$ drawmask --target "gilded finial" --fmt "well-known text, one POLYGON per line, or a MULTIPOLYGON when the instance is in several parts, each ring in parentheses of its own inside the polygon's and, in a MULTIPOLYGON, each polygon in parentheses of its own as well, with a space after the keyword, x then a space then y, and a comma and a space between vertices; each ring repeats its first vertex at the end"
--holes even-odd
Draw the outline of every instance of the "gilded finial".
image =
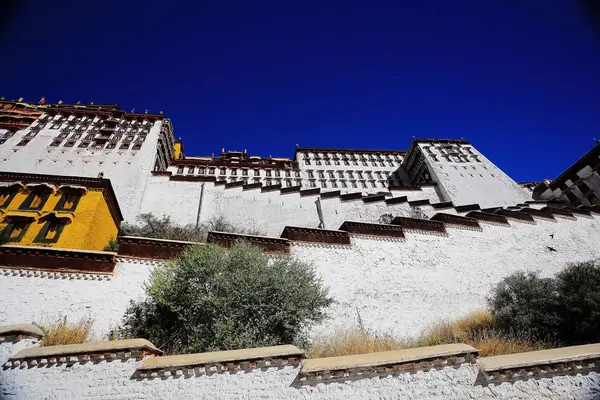
POLYGON ((160 115, 163 115, 163 111, 160 111, 160 115))
POLYGON ((94 104, 93 100, 91 103, 90 101, 90 105, 94 105, 94 104))
POLYGON ((82 103, 79 101, 77 101, 76 105, 80 105, 82 103))
POLYGON ((150 110, 146 109, 145 108, 145 112, 143 113, 148 114, 148 111, 150 110))
POLYGON ((135 111, 134 107, 131 111, 131 113, 134 113, 135 111))
POLYGON ((23 97, 19 97, 17 101, 22 102, 23 101, 23 97))
POLYGON ((61 104, 63 104, 63 102, 64 101, 60 100, 58 102, 59 106, 61 104))

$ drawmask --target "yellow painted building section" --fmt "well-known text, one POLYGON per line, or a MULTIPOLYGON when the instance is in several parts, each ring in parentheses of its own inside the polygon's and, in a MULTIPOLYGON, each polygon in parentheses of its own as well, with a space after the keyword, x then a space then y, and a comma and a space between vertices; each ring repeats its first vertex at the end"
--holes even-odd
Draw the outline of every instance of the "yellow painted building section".
POLYGON ((64 192, 60 190, 52 192, 40 210, 23 210, 19 209, 32 191, 26 188, 21 188, 7 205, 0 210, 0 228, 4 230, 10 223, 11 216, 27 220, 30 224, 20 240, 16 241, 12 240, 6 244, 11 245, 40 246, 57 248, 91 250, 103 250, 110 240, 117 237, 118 227, 113 218, 102 192, 93 190, 82 191, 78 203, 73 211, 61 211, 55 210, 64 192), (39 234, 49 220, 60 220, 63 226, 55 243, 39 242, 39 234))
POLYGON ((174 145, 174 159, 177 160, 182 159, 184 155, 184 149, 183 145, 180 141, 176 141, 174 145))

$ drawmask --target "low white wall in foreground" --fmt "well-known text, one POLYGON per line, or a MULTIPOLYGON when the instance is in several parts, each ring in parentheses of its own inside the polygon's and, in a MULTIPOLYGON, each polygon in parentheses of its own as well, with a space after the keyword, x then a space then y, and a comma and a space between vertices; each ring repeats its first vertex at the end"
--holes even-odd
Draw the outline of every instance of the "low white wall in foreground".
POLYGON ((175 399, 179 400, 196 399, 368 399, 573 399, 581 400, 596 399, 600 390, 600 376, 596 373, 572 376, 560 376, 486 386, 475 385, 478 368, 476 364, 466 364, 456 369, 449 367, 434 371, 375 376, 371 378, 303 385, 296 381, 300 367, 267 368, 235 373, 217 373, 200 376, 173 376, 150 379, 136 379, 133 374, 139 361, 131 359, 125 360, 78 363, 68 367, 63 365, 25 368, 11 368, 0 370, 0 397, 4 400, 37 399, 175 399))

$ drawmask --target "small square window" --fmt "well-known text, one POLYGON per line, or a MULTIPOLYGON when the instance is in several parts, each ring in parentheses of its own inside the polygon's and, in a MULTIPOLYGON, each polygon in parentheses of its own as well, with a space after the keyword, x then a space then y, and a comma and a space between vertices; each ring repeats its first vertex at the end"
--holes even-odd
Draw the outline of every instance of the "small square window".
POLYGON ((256 169, 254 171, 254 175, 255 177, 260 176, 260 170, 256 169))
POLYGON ((244 176, 248 176, 248 170, 246 169, 242 169, 242 175, 244 176))
POLYGON ((17 192, 16 190, 11 190, 13 191, 6 191, 0 192, 0 209, 5 209, 10 203, 14 198, 16 196, 17 192))
POLYGON ((340 183, 342 188, 347 188, 347 185, 345 181, 341 181, 340 183))
POLYGON ((56 219, 47 221, 38 234, 34 240, 35 243, 57 243, 60 236, 66 223, 63 219, 56 219))
POLYGON ((315 163, 317 165, 321 165, 321 161, 320 160, 316 160, 315 163))
POLYGON ((291 177, 291 171, 287 170, 285 172, 285 176, 287 177, 291 177))
POLYGON ((204 167, 199 167, 198 174, 203 175, 205 174, 206 168, 204 167))
POLYGON ((215 173, 215 168, 209 168, 209 175, 214 175, 215 173))
POLYGON ((332 181, 331 184, 332 188, 336 188, 338 187, 336 182, 334 181, 332 181))
POLYGON ((20 210, 41 210, 48 199, 50 194, 48 191, 32 191, 23 202, 19 207, 20 210))
POLYGON ((350 165, 348 160, 343 160, 344 165, 348 166, 349 165, 350 165))
POLYGON ((363 188, 367 188, 367 184, 364 180, 363 182, 362 180, 361 185, 363 188))
POLYGON ((323 171, 318 171, 318 177, 320 178, 324 178, 324 174, 323 171))
POLYGON ((266 187, 267 186, 271 186, 272 184, 272 183, 271 179, 267 179, 265 182, 266 187))
POLYGON ((309 183, 309 187, 313 187, 312 188, 316 187, 316 182, 314 181, 310 181, 309 183))
POLYGON ((20 141, 17 145, 18 146, 24 146, 29 143, 30 140, 28 139, 24 139, 20 141))
POLYGON ((237 170, 236 168, 232 168, 231 171, 231 175, 237 175, 237 170))
POLYGON ((82 141, 79 145, 78 147, 81 148, 87 148, 89 146, 90 142, 88 141, 82 141))
POLYGON ((17 242, 21 241, 31 224, 31 219, 11 218, 6 226, 2 232, 3 239, 9 242, 17 242))
POLYGON ((327 185, 325 181, 322 181, 321 183, 321 187, 323 188, 327 188, 327 185))
POLYGON ((81 197, 81 194, 67 193, 63 193, 57 204, 53 210, 60 211, 75 211, 81 197))
POLYGON ((51 144, 52 147, 56 147, 60 146, 61 142, 60 140, 54 140, 51 144))
POLYGON ((226 173, 226 168, 221 168, 220 171, 220 175, 225 175, 226 173))
POLYGON ((279 170, 275 170, 275 177, 280 177, 281 175, 280 171, 279 170))
POLYGON ((75 143, 75 141, 70 140, 66 142, 64 146, 65 147, 74 147, 75 143))
POLYGON ((130 144, 129 143, 125 143, 125 142, 121 144, 120 149, 128 149, 130 144))
POLYGON ((325 160, 325 164, 327 165, 331 165, 331 164, 330 160, 326 159, 328 160, 325 160))
POLYGON ((305 159, 305 161, 304 159, 305 165, 311 165, 311 163, 309 159, 305 159))
POLYGON ((139 143, 137 143, 132 146, 132 150, 139 150, 141 148, 141 144, 139 143))
POLYGON ((353 188, 357 188, 357 184, 354 180, 353 182, 352 180, 351 185, 353 188))
POLYGON ((328 174, 329 178, 335 178, 334 173, 332 171, 328 171, 328 174))
POLYGON ((286 187, 291 187, 292 185, 292 181, 288 179, 285 180, 286 184, 286 187))
POLYGON ((183 174, 184 170, 184 167, 183 166, 179 166, 177 170, 177 174, 183 174))
POLYGON ((194 174, 195 170, 195 167, 194 166, 190 166, 189 168, 188 166, 188 174, 194 174))
POLYGON ((300 177, 300 171, 295 171, 295 177, 300 177))
POLYGON ((352 163, 354 166, 358 166, 358 162, 355 160, 353 160, 352 163))

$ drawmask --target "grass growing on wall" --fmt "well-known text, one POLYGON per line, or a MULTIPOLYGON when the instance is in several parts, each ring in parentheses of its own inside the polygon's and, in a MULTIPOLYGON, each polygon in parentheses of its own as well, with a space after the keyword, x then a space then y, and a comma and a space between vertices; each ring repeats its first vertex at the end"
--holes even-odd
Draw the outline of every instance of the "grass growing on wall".
POLYGON ((552 347, 550 344, 521 338, 514 338, 508 337, 495 329, 492 315, 486 311, 479 311, 467 315, 454 321, 442 321, 433 325, 416 338, 399 338, 389 334, 377 334, 369 332, 361 328, 355 328, 338 332, 334 335, 325 339, 315 341, 307 352, 308 358, 317 358, 361 354, 374 352, 457 343, 465 343, 479 350, 482 357, 532 351, 552 347))
POLYGON ((82 318, 78 321, 74 322, 69 322, 66 317, 59 321, 42 324, 37 324, 44 333, 44 337, 41 342, 41 346, 50 346, 74 344, 79 344, 87 342, 91 340, 91 330, 94 323, 94 320, 90 318, 82 318))

